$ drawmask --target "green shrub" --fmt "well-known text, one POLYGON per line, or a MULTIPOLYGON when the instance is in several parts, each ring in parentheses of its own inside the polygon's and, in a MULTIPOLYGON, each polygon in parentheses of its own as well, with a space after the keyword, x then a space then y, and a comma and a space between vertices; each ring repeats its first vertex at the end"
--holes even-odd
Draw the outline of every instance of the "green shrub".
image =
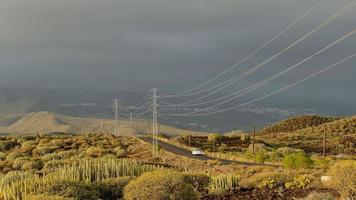
POLYGON ((290 154, 302 152, 304 152, 303 150, 287 147, 281 147, 283 148, 279 148, 272 152, 268 152, 268 160, 272 162, 278 162, 282 161, 284 157, 290 154))
POLYGON ((121 157, 125 157, 127 154, 126 150, 124 150, 124 149, 120 147, 116 147, 114 150, 116 156, 121 157))
POLYGON ((261 143, 257 143, 254 145, 250 144, 247 150, 247 153, 252 154, 253 152, 253 145, 254 147, 255 153, 262 151, 264 152, 268 152, 270 150, 265 144, 261 143))
POLYGON ((59 149, 59 146, 37 146, 32 152, 33 154, 38 155, 43 155, 41 156, 52 153, 59 149))
POLYGON ((268 157, 265 153, 264 151, 260 151, 256 153, 255 157, 255 161, 258 163, 264 163, 268 158, 268 157))
POLYGON ((90 157, 94 157, 98 158, 96 157, 101 157, 103 153, 103 149, 98 147, 91 147, 86 150, 86 155, 90 157))
POLYGON ((68 198, 74 198, 77 200, 95 200, 100 199, 100 191, 96 188, 94 184, 82 182, 62 182, 54 185, 46 190, 45 193, 47 193, 53 195, 57 195, 62 196, 68 198))
POLYGON ((21 167, 22 170, 37 170, 42 169, 43 166, 41 162, 39 161, 26 161, 28 162, 24 162, 21 167))
POLYGON ((354 160, 347 160, 345 161, 337 162, 336 164, 332 166, 328 172, 332 177, 331 184, 331 186, 337 190, 344 199, 351 199, 355 197, 356 197, 356 161, 354 160))
POLYGON ((19 157, 21 157, 21 154, 19 152, 15 151, 14 151, 10 153, 9 153, 6 158, 8 160, 14 160, 19 157))
POLYGON ((284 157, 283 162, 283 166, 286 168, 293 169, 308 168, 312 166, 313 164, 313 162, 307 154, 303 152, 298 152, 300 153, 293 153, 288 155, 284 157))
POLYGON ((9 150, 13 148, 17 145, 17 142, 13 141, 0 141, 0 151, 5 151, 9 150))
POLYGON ((6 158, 6 154, 2 152, 0 152, 0 160, 5 160, 6 158))
POLYGON ((292 148, 288 147, 281 147, 283 148, 278 148, 276 151, 277 155, 278 154, 282 157, 283 157, 290 154, 295 153, 303 152, 303 150, 299 149, 292 148))
POLYGON ((246 142, 250 141, 250 136, 248 134, 242 133, 240 137, 240 140, 244 142, 246 142))
POLYGON ((23 164, 29 161, 29 158, 21 157, 19 158, 17 158, 13 163, 12 168, 15 170, 17 170, 21 169, 23 164))
POLYGON ((171 170, 160 169, 155 171, 146 173, 141 176, 135 180, 131 181, 124 189, 124 200, 152 200, 150 199, 158 200, 173 200, 177 199, 188 200, 193 200, 197 199, 194 189, 192 185, 188 184, 184 181, 184 177, 181 173, 171 170))
POLYGON ((203 189, 209 186, 211 180, 210 176, 209 176, 202 174, 187 174, 185 175, 184 176, 184 182, 185 182, 193 186, 194 188, 199 189, 203 189))
POLYGON ((61 148, 64 147, 65 143, 64 143, 63 139, 55 139, 50 141, 51 146, 57 146, 61 148))
POLYGON ((128 177, 121 177, 113 179, 108 179, 101 181, 97 182, 96 184, 98 187, 100 191, 101 200, 102 199, 109 200, 113 200, 122 199, 123 195, 123 191, 124 187, 134 178, 128 177))
POLYGON ((43 192, 50 194, 63 196, 68 198, 72 198, 78 200, 99 200, 97 199, 114 200, 121 199, 123 196, 123 189, 129 182, 133 178, 127 177, 122 177, 118 178, 108 179, 92 183, 84 182, 62 182, 58 183, 47 189, 43 192))
POLYGON ((60 153, 50 153, 52 154, 47 154, 43 156, 42 155, 42 160, 46 162, 54 160, 59 160, 63 158, 60 153))
POLYGON ((21 144, 21 152, 24 153, 30 154, 35 147, 36 149, 36 143, 33 141, 25 141, 25 142, 21 144))
POLYGON ((294 177, 292 181, 290 182, 285 183, 285 187, 288 189, 298 189, 300 188, 305 189, 311 182, 311 178, 310 180, 307 176, 301 175, 300 176, 294 177))
POLYGON ((257 183, 257 188, 261 189, 268 188, 266 189, 271 189, 277 185, 277 183, 273 178, 269 177, 268 178, 264 180, 258 184, 257 183))

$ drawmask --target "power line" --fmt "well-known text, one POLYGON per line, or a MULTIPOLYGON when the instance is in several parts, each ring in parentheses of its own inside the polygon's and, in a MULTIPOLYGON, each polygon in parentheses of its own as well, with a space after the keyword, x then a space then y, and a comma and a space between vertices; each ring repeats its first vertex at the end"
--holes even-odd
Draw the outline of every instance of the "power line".
POLYGON ((174 97, 185 96, 189 96, 197 94, 199 94, 202 92, 199 92, 191 94, 186 94, 200 88, 216 80, 234 69, 238 67, 243 63, 258 53, 258 52, 271 43, 299 22, 317 7, 323 0, 319 0, 316 4, 309 9, 303 14, 296 19, 290 24, 286 27, 280 32, 271 39, 255 50, 246 57, 236 64, 230 67, 226 70, 207 81, 193 88, 179 93, 174 95, 167 95, 164 97, 174 97))
MULTIPOLYGON (((314 57, 314 56, 318 55, 337 44, 354 34, 356 31, 356 29, 353 30, 345 35, 334 42, 328 45, 315 53, 292 66, 276 74, 269 78, 265 79, 265 80, 255 84, 255 85, 250 86, 250 89, 239 95, 231 98, 212 106, 206 108, 204 109, 208 109, 213 108, 217 106, 222 105, 235 99, 252 91, 264 85, 277 78, 291 70, 308 61, 314 57)), ((193 112, 189 114, 193 114, 198 112, 193 112)))
POLYGON ((271 96, 277 94, 290 88, 314 77, 320 74, 337 66, 338 65, 343 63, 352 58, 356 56, 356 53, 345 58, 338 62, 323 69, 304 78, 297 81, 282 88, 267 94, 254 99, 249 101, 242 104, 237 105, 227 108, 211 112, 207 113, 195 114, 188 115, 190 114, 184 115, 186 114, 173 114, 175 113, 167 114, 162 114, 160 115, 167 116, 203 116, 215 114, 224 112, 228 111, 247 105, 261 100, 271 96))
POLYGON ((130 108, 135 109, 139 109, 146 105, 148 103, 149 97, 147 96, 145 96, 140 102, 133 106, 130 106, 130 108))
POLYGON ((225 88, 240 80, 250 74, 267 64, 287 51, 291 48, 298 44, 318 31, 335 20, 344 13, 355 5, 355 1, 353 0, 333 15, 325 20, 320 24, 310 31, 304 35, 299 39, 286 48, 281 51, 258 65, 246 71, 238 76, 219 84, 219 86, 223 86, 208 94, 204 95, 192 100, 187 101, 183 103, 177 104, 174 105, 177 106, 192 106, 188 104, 191 103, 196 102, 198 101, 212 95, 225 88))

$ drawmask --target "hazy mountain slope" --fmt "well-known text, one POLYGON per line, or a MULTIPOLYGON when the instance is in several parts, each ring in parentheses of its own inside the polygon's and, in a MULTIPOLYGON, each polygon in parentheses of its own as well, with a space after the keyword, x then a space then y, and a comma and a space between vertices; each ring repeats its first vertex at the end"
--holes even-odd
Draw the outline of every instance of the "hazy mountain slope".
POLYGON ((3 128, 2 132, 8 132, 23 133, 27 132, 31 133, 40 132, 48 132, 49 130, 55 132, 66 132, 69 130, 70 126, 54 115, 51 114, 47 112, 40 112, 36 113, 30 113, 26 115, 14 123, 9 126, 5 128, 3 128))
MULTIPOLYGON (((71 117, 62 115, 55 114, 48 112, 33 112, 25 115, 17 121, 9 126, 0 127, 0 132, 9 133, 27 134, 44 133, 55 132, 78 133, 84 133, 89 132, 93 133, 106 132, 112 132, 113 128, 113 124, 112 120, 104 120, 88 118, 71 117)), ((128 128, 127 122, 120 122, 119 130, 126 135, 131 134, 134 132, 132 128, 128 128)))
MULTIPOLYGON (((4 133, 25 134, 50 133, 51 132, 80 133, 113 133, 114 127, 114 121, 109 119, 88 118, 67 116, 48 112, 33 112, 17 118, 8 126, 0 124, 0 132, 4 133)), ((151 121, 142 120, 131 123, 129 121, 125 121, 121 120, 119 123, 119 134, 124 135, 128 135, 145 134, 150 132, 151 126, 151 121)), ((164 125, 160 125, 160 132, 164 133, 177 135, 182 134, 186 132, 185 130, 179 129, 169 126, 164 125)), ((204 134, 206 133, 200 132, 194 132, 197 134, 204 134)))
POLYGON ((271 125, 263 129, 258 133, 261 134, 267 134, 283 132, 291 132, 310 127, 318 126, 327 123, 328 123, 341 118, 333 117, 326 117, 314 115, 306 115, 304 116, 299 116, 287 119, 277 123, 271 125))
POLYGON ((11 125, 19 120, 24 116, 21 115, 2 115, 4 116, 0 116, 0 127, 6 127, 11 125))
POLYGON ((285 145, 304 149, 308 151, 312 151, 321 152, 322 150, 323 138, 324 132, 326 133, 327 149, 328 152, 341 153, 339 152, 355 153, 356 141, 356 116, 350 116, 352 117, 347 117, 317 126, 315 126, 290 132, 283 132, 260 135, 258 135, 258 139, 262 140, 270 144, 281 146, 285 145))

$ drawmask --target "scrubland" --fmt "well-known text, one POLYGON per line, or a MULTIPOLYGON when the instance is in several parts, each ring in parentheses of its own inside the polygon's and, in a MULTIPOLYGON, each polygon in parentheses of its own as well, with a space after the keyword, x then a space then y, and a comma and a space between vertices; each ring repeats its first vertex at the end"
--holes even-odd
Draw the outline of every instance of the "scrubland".
MULTIPOLYGON (((138 199, 241 199, 303 199, 307 200, 336 199, 354 199, 356 195, 356 163, 352 141, 347 145, 332 151, 332 143, 327 150, 327 154, 324 158, 319 151, 315 151, 302 145, 293 145, 289 142, 273 139, 271 135, 277 134, 277 128, 272 128, 273 131, 259 135, 253 146, 250 134, 243 133, 224 135, 211 134, 206 136, 193 137, 185 134, 179 137, 161 137, 160 139, 183 148, 199 147, 216 160, 204 161, 176 155, 170 152, 160 149, 158 158, 152 156, 152 147, 135 136, 125 136, 119 137, 108 134, 47 134, 31 136, 0 136, 0 199, 7 200, 39 200, 52 199, 57 200, 138 199), (254 165, 246 165, 235 163, 224 165, 219 158, 254 163, 254 165)), ((292 128, 293 133, 300 133, 300 137, 307 141, 310 136, 320 137, 318 129, 327 128, 334 141, 339 141, 339 135, 355 136, 354 128, 355 124, 354 117, 340 119, 328 118, 321 119, 313 117, 317 122, 312 125, 300 125, 300 129, 292 128), (337 135, 332 135, 336 130, 341 132, 337 135)), ((277 126, 285 127, 281 121, 277 126)))

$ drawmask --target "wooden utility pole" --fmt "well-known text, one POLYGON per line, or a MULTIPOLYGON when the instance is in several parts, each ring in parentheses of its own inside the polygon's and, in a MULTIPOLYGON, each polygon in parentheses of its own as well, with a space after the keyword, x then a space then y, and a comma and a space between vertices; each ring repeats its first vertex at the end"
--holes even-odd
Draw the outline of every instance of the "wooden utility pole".
POLYGON ((188 140, 189 147, 191 147, 191 135, 189 133, 188 140))
POLYGON ((215 138, 213 138, 213 150, 215 153, 215 138))
POLYGON ((326 151, 326 129, 324 129, 323 140, 323 156, 325 159, 326 151))
POLYGON ((255 135, 256 129, 255 124, 253 124, 253 128, 252 139, 252 152, 254 156, 255 154, 255 135))

